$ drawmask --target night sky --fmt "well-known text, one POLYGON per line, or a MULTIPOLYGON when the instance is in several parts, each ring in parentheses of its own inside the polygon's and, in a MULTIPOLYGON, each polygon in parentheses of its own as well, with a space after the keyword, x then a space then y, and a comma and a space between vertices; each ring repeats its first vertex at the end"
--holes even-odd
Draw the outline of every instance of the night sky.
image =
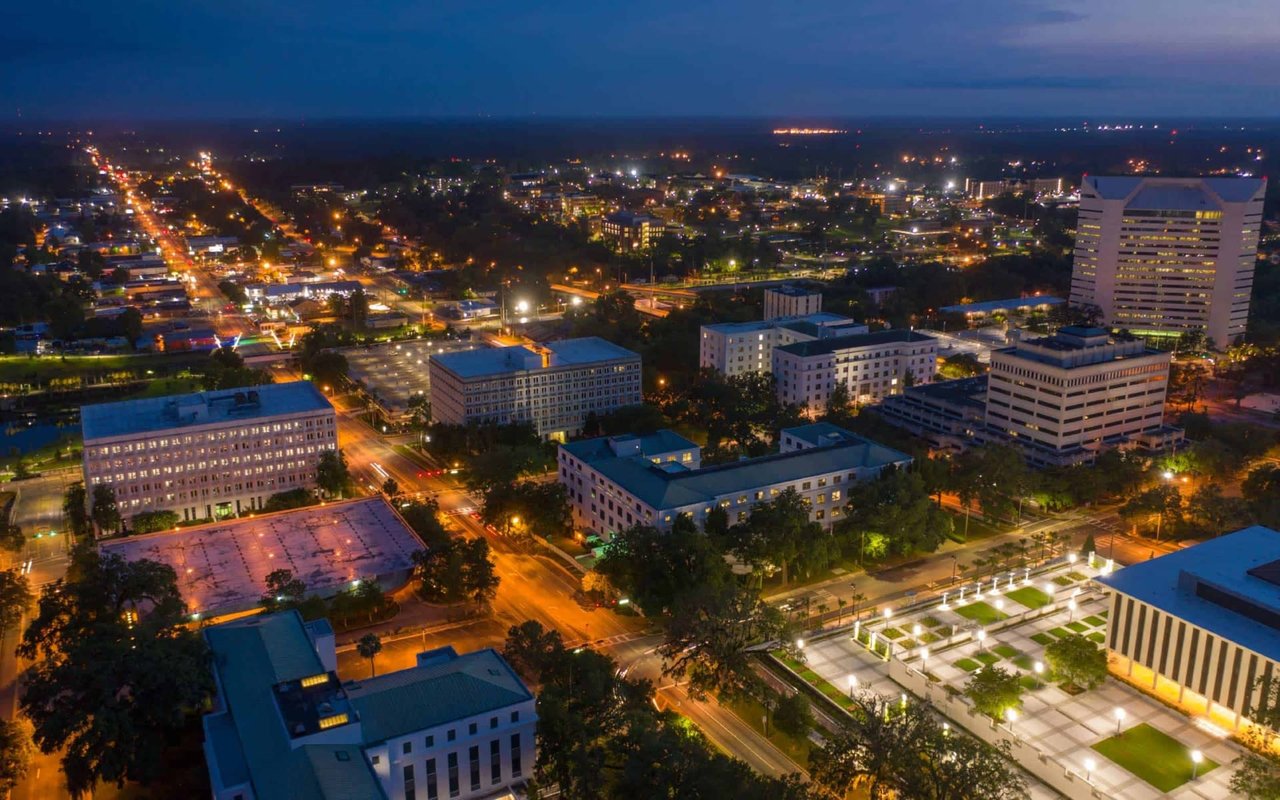
POLYGON ((370 0, 274 0, 73 2, 66 0, 8 2, 0 16, 0 122, 22 119, 320 117, 733 115, 806 119, 892 115, 1006 116, 1107 115, 1107 122, 1142 116, 1275 115, 1280 107, 1280 16, 1276 0, 966 0, 594 0, 437 0, 433 2, 370 0))

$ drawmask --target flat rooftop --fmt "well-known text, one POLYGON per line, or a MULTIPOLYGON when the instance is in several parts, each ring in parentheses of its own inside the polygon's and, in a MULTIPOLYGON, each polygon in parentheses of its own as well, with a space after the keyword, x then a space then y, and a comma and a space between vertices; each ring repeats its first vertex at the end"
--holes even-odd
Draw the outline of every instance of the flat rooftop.
POLYGON ((897 343, 913 343, 935 341, 933 337, 907 330, 895 329, 869 333, 848 335, 795 343, 782 346, 775 349, 791 354, 806 357, 833 353, 840 350, 897 343))
POLYGON ((144 398, 83 406, 81 410, 82 433, 86 444, 94 440, 164 431, 182 427, 234 422, 240 424, 253 420, 333 410, 331 403, 311 381, 295 381, 229 390, 144 398))
POLYGON ((1265 179, 1230 177, 1182 178, 1168 177, 1116 176, 1085 176, 1084 181, 1104 199, 1119 200, 1133 196, 1125 207, 1140 210, 1187 210, 1218 209, 1220 202, 1246 202, 1258 195, 1265 184, 1265 179))
POLYGON ((793 297, 803 297, 820 294, 819 290, 788 284, 774 287, 769 287, 766 291, 777 293, 793 297))
POLYGON ((940 381, 907 388, 900 397, 913 395, 956 405, 969 405, 979 408, 985 408, 985 401, 980 397, 988 391, 989 375, 984 375, 952 380, 940 381))
POLYGON ((639 359, 638 354, 598 337, 586 337, 547 343, 543 346, 550 352, 547 366, 543 366, 541 353, 523 345, 431 355, 431 360, 464 379, 532 371, 549 368, 590 364, 627 359, 639 359))
POLYGON ((1129 566, 1095 580, 1102 584, 1157 608, 1275 661, 1280 661, 1280 630, 1197 595, 1196 583, 1206 584, 1280 618, 1280 583, 1260 576, 1269 574, 1269 569, 1257 570, 1280 560, 1280 532, 1263 526, 1252 526, 1146 561, 1129 566))
POLYGON ((713 323, 702 327, 708 330, 729 334, 768 330, 778 327, 806 330, 820 326, 832 326, 854 324, 852 319, 841 315, 828 312, 819 312, 814 314, 777 317, 772 319, 737 322, 713 323))
POLYGON ((324 595, 336 593, 342 585, 353 580, 391 576, 411 569, 411 554, 422 547, 420 541, 382 497, 374 497, 341 502, 169 531, 101 542, 101 552, 116 554, 130 561, 149 559, 172 566, 177 574, 178 585, 190 611, 205 614, 230 613, 255 607, 266 590, 265 576, 275 569, 288 569, 307 584, 309 592, 324 595))
POLYGON ((1059 305, 1065 303, 1064 299, 1054 296, 1033 296, 1035 297, 1016 298, 943 306, 939 310, 945 313, 974 314, 1023 309, 1059 305))

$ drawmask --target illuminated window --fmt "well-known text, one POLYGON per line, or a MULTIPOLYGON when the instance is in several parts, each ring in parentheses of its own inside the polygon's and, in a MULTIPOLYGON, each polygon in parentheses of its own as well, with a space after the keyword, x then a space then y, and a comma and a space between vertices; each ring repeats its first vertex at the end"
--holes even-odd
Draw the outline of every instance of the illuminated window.
POLYGON ((302 688, 307 688, 328 682, 328 675, 324 673, 303 678, 301 681, 302 688))
POLYGON ((334 727, 345 724, 349 721, 349 717, 347 713, 343 713, 327 717, 319 720, 319 726, 321 730, 325 730, 334 727))

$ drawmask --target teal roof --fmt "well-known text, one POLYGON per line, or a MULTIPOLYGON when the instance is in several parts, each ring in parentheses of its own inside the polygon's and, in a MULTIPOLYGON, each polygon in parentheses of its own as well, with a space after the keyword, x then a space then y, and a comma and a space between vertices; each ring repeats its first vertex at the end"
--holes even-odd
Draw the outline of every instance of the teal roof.
POLYGON ((97 439, 162 431, 194 424, 201 425, 232 421, 240 422, 331 409, 332 405, 311 381, 295 381, 238 389, 144 398, 83 406, 81 410, 82 434, 86 442, 97 439), (201 414, 193 422, 188 416, 179 417, 180 408, 185 415, 193 409, 201 409, 201 414), (248 402, 251 394, 256 394, 256 403, 248 402))
POLYGON ((802 480, 820 474, 875 469, 912 460, 909 455, 836 428, 851 438, 845 442, 739 461, 692 470, 668 471, 641 456, 618 457, 609 452, 594 459, 585 459, 597 471, 648 505, 659 511, 712 502, 719 497, 750 491, 768 485, 802 480))
POLYGON ((1094 580, 1275 661, 1280 661, 1280 532, 1263 526, 1252 526, 1147 561, 1139 562, 1094 580))
POLYGON ((602 459, 617 457, 610 442, 634 438, 638 440, 640 454, 647 457, 683 450, 698 448, 697 444, 670 429, 663 429, 649 434, 634 436, 598 437, 571 442, 561 445, 561 449, 565 450, 580 460, 589 463, 602 459))
POLYGON ((344 685, 350 702, 360 715, 366 745, 446 724, 452 721, 501 709, 533 698, 529 691, 495 650, 488 649, 470 653, 437 663, 407 669, 344 685))
POLYGON ((827 354, 840 350, 899 342, 910 343, 932 341, 933 337, 907 330, 895 329, 862 334, 855 334, 794 343, 775 348, 775 352, 779 351, 803 357, 827 354))

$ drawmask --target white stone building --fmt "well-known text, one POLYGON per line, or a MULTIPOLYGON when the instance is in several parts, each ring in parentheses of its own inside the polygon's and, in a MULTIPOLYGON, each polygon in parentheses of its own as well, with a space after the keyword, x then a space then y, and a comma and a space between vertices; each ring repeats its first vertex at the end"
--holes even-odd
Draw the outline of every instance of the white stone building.
POLYGON ((1262 219, 1266 180, 1249 178, 1084 177, 1081 186, 1070 303, 1098 308, 1105 324, 1141 335, 1176 337, 1191 331, 1203 331, 1214 345, 1223 349, 1245 333, 1262 219))
POLYGON ((179 512, 185 520, 228 517, 261 508, 271 495, 288 490, 313 487, 319 454, 338 447, 335 410, 326 397, 308 380, 230 390, 131 400, 81 407, 84 479, 90 495, 96 483, 113 487, 120 513, 126 520, 138 513, 166 510, 179 512))
POLYGON ((764 320, 770 320, 782 317, 795 317, 816 314, 822 311, 822 292, 796 285, 786 284, 779 286, 765 288, 764 293, 764 320))
POLYGON ((296 611, 244 618, 204 629, 211 652, 217 694, 213 710, 203 718, 204 748, 214 800, 434 800, 445 798, 476 800, 511 796, 532 775, 535 759, 536 700, 499 653, 490 649, 459 655, 450 646, 420 653, 414 667, 359 680, 342 682, 337 677, 334 632, 325 619, 304 623, 296 611))
POLYGON ((815 416, 825 412, 832 391, 838 383, 845 386, 852 401, 859 404, 876 402, 888 396, 901 393, 907 385, 921 385, 932 381, 937 365, 937 339, 926 335, 906 330, 889 330, 801 342, 774 348, 773 367, 779 400, 784 403, 797 405, 808 415, 815 416))
MULTIPOLYGON (((992 352, 986 399, 985 424, 987 431, 1019 443, 1030 462, 1045 465, 1086 461, 1107 447, 1141 439, 1157 440, 1181 434, 1180 430, 1165 428, 1163 421, 1171 354, 1150 349, 1140 339, 1116 340, 1101 328, 1062 327, 1054 336, 1031 339, 992 352)), ((1147 444, 1159 450, 1157 441, 1147 444)))
POLYGON ((798 317, 784 317, 746 322, 717 323, 700 327, 699 362, 701 367, 710 368, 729 376, 753 372, 769 372, 772 368, 772 354, 775 347, 802 341, 867 332, 867 326, 856 324, 848 317, 824 312, 798 317))
POLYGON ((429 364, 429 394, 433 421, 449 424, 492 423, 500 424, 530 423, 542 437, 560 440, 581 430, 588 413, 604 414, 623 407, 642 403, 640 355, 596 337, 551 342, 536 349, 519 346, 432 355, 429 364))
POLYGON ((772 500, 788 488, 797 491, 811 507, 811 519, 827 527, 839 519, 848 500, 848 485, 878 475, 886 466, 909 466, 911 457, 825 422, 782 430, 778 454, 702 468, 700 447, 672 431, 662 430, 650 435, 602 437, 563 444, 558 453, 558 480, 566 487, 576 527, 608 536, 639 523, 667 531, 679 515, 688 513, 699 527, 714 506, 725 508, 730 524, 746 520, 755 504, 772 500))

